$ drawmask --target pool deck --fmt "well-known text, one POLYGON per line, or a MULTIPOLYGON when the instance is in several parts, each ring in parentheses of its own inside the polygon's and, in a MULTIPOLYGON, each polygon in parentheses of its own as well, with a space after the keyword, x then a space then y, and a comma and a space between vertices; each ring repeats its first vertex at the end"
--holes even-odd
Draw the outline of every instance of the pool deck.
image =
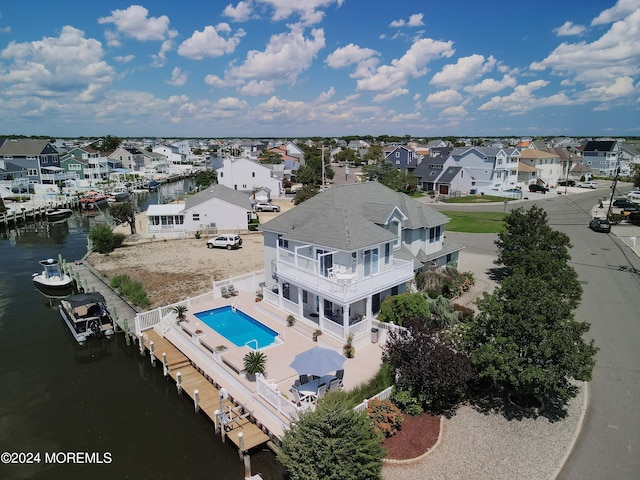
MULTIPOLYGON (((154 327, 155 332, 167 339, 195 365, 218 384, 225 388, 236 402, 252 413, 253 417, 274 436, 281 439, 289 421, 257 393, 256 381, 248 380, 242 372, 244 354, 249 351, 249 346, 238 347, 199 320, 194 314, 216 308, 231 305, 277 332, 283 341, 279 344, 261 349, 267 356, 265 377, 287 398, 293 398, 289 391, 299 374, 289 366, 297 354, 317 346, 334 349, 342 354, 343 342, 325 333, 318 338, 318 342, 312 341, 312 332, 316 329, 309 321, 297 319, 295 326, 288 327, 286 319, 288 314, 262 301, 256 302, 254 293, 240 291, 237 296, 226 298, 208 296, 190 304, 184 321, 164 333, 159 325, 154 327)), ((356 343, 355 358, 345 359, 344 388, 348 390, 369 380, 380 368, 383 343, 372 343, 368 340, 356 343)))

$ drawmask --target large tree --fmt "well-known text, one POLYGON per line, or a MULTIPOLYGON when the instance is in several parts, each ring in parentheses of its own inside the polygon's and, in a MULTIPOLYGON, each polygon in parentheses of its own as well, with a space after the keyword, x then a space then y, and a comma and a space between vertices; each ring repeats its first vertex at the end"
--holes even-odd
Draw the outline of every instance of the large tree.
POLYGON ((111 205, 109 212, 112 217, 119 223, 128 223, 131 230, 131 234, 136 234, 135 219, 135 211, 132 204, 129 202, 119 202, 111 205))
POLYGON ((284 435, 279 460, 289 473, 289 478, 293 480, 364 480, 380 478, 384 453, 382 449, 381 438, 374 432, 373 427, 365 412, 355 412, 345 400, 343 391, 328 395, 319 402, 315 410, 308 410, 300 415, 298 419, 284 435))
POLYGON ((396 168, 390 160, 386 159, 381 159, 376 162, 367 164, 363 168, 363 173, 366 179, 372 181, 376 181, 394 190, 401 192, 407 192, 415 189, 417 182, 416 178, 408 171, 396 168))
MULTIPOLYGON (((296 173, 296 181, 306 185, 322 185, 322 172, 323 160, 322 149, 314 146, 309 146, 305 144, 297 144, 304 152, 305 165, 298 169, 296 173)), ((329 152, 325 147, 324 158, 324 176, 326 180, 332 180, 335 174, 330 165, 329 152)))
POLYGON ((534 206, 528 212, 518 208, 507 217, 506 229, 497 242, 499 253, 498 258, 505 266, 506 274, 495 291, 477 302, 480 313, 463 328, 465 345, 478 376, 495 382, 517 396, 550 396, 564 401, 576 394, 570 380, 590 380, 595 361, 596 348, 592 342, 586 342, 583 337, 589 331, 589 324, 575 321, 573 312, 580 302, 582 290, 575 271, 568 263, 570 242, 567 236, 549 228, 544 211, 534 206))

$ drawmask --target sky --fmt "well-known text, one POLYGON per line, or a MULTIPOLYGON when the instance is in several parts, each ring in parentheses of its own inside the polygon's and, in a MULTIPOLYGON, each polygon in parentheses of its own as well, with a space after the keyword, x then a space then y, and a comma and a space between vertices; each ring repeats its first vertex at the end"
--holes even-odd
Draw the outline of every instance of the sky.
POLYGON ((0 3, 0 135, 45 135, 60 138, 112 135, 123 137, 284 137, 370 135, 410 135, 414 137, 469 136, 533 137, 538 136, 640 136, 640 0, 539 0, 534 3, 509 0, 397 0, 233 0, 144 0, 139 4, 112 0, 23 0, 0 3))

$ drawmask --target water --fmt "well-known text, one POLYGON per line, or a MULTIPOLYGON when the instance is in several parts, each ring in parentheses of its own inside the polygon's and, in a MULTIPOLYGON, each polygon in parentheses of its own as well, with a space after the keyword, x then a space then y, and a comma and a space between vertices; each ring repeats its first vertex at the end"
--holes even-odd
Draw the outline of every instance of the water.
POLYGON ((250 316, 239 310, 233 311, 232 306, 228 306, 197 313, 195 315, 198 319, 224 337, 239 347, 249 344, 250 347, 255 347, 254 342, 257 342, 257 348, 263 348, 274 344, 276 338, 279 334, 250 316))
MULTIPOLYGON (((151 367, 148 356, 141 357, 136 346, 127 346, 122 335, 103 340, 92 339, 83 346, 76 344, 56 308, 60 300, 43 296, 32 284, 31 274, 39 269, 39 260, 57 257, 60 252, 68 262, 79 259, 86 253, 86 237, 93 220, 76 211, 65 223, 52 225, 42 222, 0 231, 0 451, 19 452, 41 456, 38 463, 15 465, 0 464, 0 479, 161 479, 244 479, 244 468, 232 443, 222 444, 210 421, 201 413, 194 413, 192 401, 186 395, 178 395, 173 381, 163 377, 161 367, 151 367), (92 460, 106 463, 82 464, 69 462, 76 451, 93 455, 92 460), (63 463, 51 463, 51 455, 57 453, 54 459, 63 463)), ((264 479, 284 479, 284 473, 271 452, 266 450, 251 454, 252 473, 261 473, 264 479)))

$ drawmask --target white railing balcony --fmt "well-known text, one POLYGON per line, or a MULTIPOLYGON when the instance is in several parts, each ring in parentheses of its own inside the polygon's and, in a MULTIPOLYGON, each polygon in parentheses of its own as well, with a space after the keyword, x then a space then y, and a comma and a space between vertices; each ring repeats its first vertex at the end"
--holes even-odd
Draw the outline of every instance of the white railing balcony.
POLYGON ((414 278, 413 262, 395 259, 387 266, 380 265, 380 272, 367 276, 360 276, 354 273, 336 274, 331 277, 319 274, 316 263, 313 259, 288 252, 292 255, 278 255, 276 264, 278 276, 281 280, 294 283, 309 291, 314 292, 326 298, 335 300, 341 303, 349 303, 408 281, 414 278))

